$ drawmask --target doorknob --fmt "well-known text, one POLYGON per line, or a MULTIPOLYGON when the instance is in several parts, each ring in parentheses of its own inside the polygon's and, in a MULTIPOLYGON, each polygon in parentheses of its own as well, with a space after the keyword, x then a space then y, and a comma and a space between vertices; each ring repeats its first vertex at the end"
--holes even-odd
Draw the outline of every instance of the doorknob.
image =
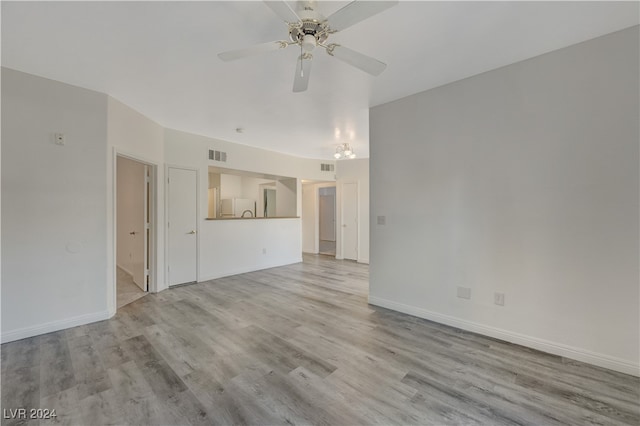
POLYGON ((196 231, 195 230, 191 230, 188 234, 196 234, 196 231))
POLYGON ((137 232, 133 231, 128 234, 132 235, 135 235, 136 233, 137 232))

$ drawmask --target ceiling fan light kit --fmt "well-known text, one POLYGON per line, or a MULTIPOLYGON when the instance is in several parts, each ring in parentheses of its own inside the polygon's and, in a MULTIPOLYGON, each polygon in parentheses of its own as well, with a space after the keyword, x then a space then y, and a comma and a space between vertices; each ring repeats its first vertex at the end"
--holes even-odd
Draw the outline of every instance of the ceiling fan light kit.
POLYGON ((296 13, 284 0, 277 1, 265 1, 266 5, 288 25, 290 42, 283 40, 261 44, 247 48, 220 53, 219 58, 224 61, 231 61, 289 47, 293 45, 300 46, 301 53, 298 58, 294 77, 293 92, 307 91, 313 57, 311 53, 316 47, 323 47, 329 55, 376 77, 385 70, 386 64, 363 54, 335 43, 325 44, 331 34, 338 32, 396 5, 399 1, 353 1, 327 18, 315 10, 315 1, 298 1, 299 9, 296 13))

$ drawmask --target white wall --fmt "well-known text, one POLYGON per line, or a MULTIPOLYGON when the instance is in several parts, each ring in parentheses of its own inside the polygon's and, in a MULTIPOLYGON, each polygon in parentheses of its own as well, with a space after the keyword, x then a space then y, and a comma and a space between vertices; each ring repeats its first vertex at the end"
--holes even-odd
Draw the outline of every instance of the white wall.
MULTIPOLYGON (((299 179, 318 179, 332 172, 320 172, 320 164, 324 161, 299 158, 174 130, 165 129, 165 159, 167 164, 194 168, 198 170, 200 179, 198 240, 199 248, 199 265, 198 277, 199 281, 301 261, 301 222, 300 218, 288 219, 231 220, 208 221, 204 220, 207 216, 207 208, 208 166, 214 166, 271 175, 290 176, 296 181, 296 193, 301 194, 299 179), (208 149, 220 150, 227 153, 227 163, 214 162, 208 159, 208 149)), ((297 196, 295 215, 299 216, 301 211, 301 196, 297 196)))
MULTIPOLYGON (((2 341, 8 341, 105 319, 114 314, 116 307, 115 281, 116 249, 116 159, 118 154, 152 166, 153 200, 156 229, 152 232, 157 261, 152 271, 152 292, 167 288, 165 277, 165 164, 195 166, 201 179, 199 199, 200 217, 205 219, 207 211, 208 165, 220 166, 207 160, 208 148, 228 151, 229 160, 225 167, 262 173, 295 177, 296 192, 300 191, 299 178, 314 179, 330 178, 331 172, 320 172, 320 160, 303 159, 166 129, 115 99, 99 93, 3 68, 2 73, 2 136, 4 140, 2 160, 2 260, 2 341), (53 135, 57 132, 66 133, 67 146, 53 145, 53 135)), ((201 277, 214 277, 301 261, 300 219, 275 219, 239 224, 252 233, 235 232, 231 225, 207 221, 204 232, 200 235, 201 277), (260 256, 222 257, 205 264, 224 245, 234 253, 253 253, 258 246, 260 256)), ((301 197, 297 198, 295 214, 301 212, 301 197)))
POLYGON ((238 175, 220 174, 220 199, 238 198, 242 198, 243 187, 242 184, 242 177, 238 175))
POLYGON ((201 281, 283 265, 300 262, 302 253, 300 231, 300 219, 275 219, 205 221, 200 228, 200 249, 201 257, 199 276, 199 281, 201 281))
POLYGON ((636 375, 639 367, 639 187, 638 26, 377 107, 370 111, 372 240, 370 298, 372 303, 636 375), (471 300, 456 298, 456 286, 471 287, 471 300), (494 292, 505 292, 505 307, 493 305, 494 292), (386 216, 386 226, 375 225, 377 215, 386 216))
POLYGON ((336 162, 337 192, 337 231, 336 258, 342 259, 342 247, 341 243, 342 221, 341 213, 342 205, 342 185, 345 183, 354 182, 358 182, 358 236, 359 240, 358 249, 358 257, 357 261, 361 263, 369 263, 369 187, 369 159, 354 159, 350 160, 344 160, 336 162))
POLYGON ((2 67, 2 265, 2 342, 10 341, 109 317, 107 303, 107 229, 106 186, 107 96, 99 93, 8 69, 2 67), (53 133, 65 133, 66 145, 62 146, 54 144, 53 133))
MULTIPOLYGON (((211 138, 171 129, 164 129, 165 139, 165 158, 167 164, 190 166, 200 169, 201 188, 207 188, 208 182, 208 165, 230 169, 259 173, 268 175, 287 176, 298 179, 321 180, 334 180, 334 172, 321 172, 320 163, 333 163, 330 161, 301 158, 211 138), (227 152, 227 162, 223 163, 208 160, 208 149, 227 152)), ((201 217, 206 217, 207 209, 207 199, 200 196, 201 217)), ((297 216, 301 213, 301 197, 298 197, 297 216)))
POLYGON ((281 179, 276 182, 276 215, 280 217, 287 217, 296 216, 302 213, 298 212, 297 203, 297 182, 295 178, 293 179, 281 179))
MULTIPOLYGON (((136 161, 123 157, 117 157, 117 174, 116 179, 117 185, 116 219, 117 223, 116 228, 116 260, 117 266, 121 268, 131 275, 133 275, 134 267, 134 252, 137 248, 130 234, 132 230, 137 229, 143 215, 145 202, 144 197, 145 165, 136 161)), ((139 258, 144 257, 140 254, 139 258)))
POLYGON ((259 198, 259 185, 265 182, 264 180, 247 176, 242 176, 242 198, 251 199, 257 203, 259 198))
POLYGON ((214 188, 218 188, 220 187, 220 183, 221 177, 219 173, 217 173, 209 172, 209 183, 208 187, 209 189, 214 188))
POLYGON ((316 204, 317 192, 316 184, 310 183, 306 183, 302 185, 302 211, 301 215, 302 237, 302 251, 305 253, 317 254, 316 242, 317 236, 316 226, 317 208, 316 204))
POLYGON ((153 196, 151 201, 156 214, 153 223, 156 229, 152 232, 155 266, 151 270, 151 292, 160 291, 167 288, 165 280, 165 230, 163 226, 165 214, 164 205, 164 161, 164 130, 162 126, 113 98, 108 97, 108 122, 107 149, 108 153, 106 175, 107 197, 107 240, 108 288, 109 309, 112 313, 116 310, 115 278, 115 219, 114 192, 116 185, 115 173, 116 167, 116 154, 124 155, 152 166, 153 196))
POLYGON ((250 171, 267 175, 298 177, 311 180, 334 180, 334 172, 321 172, 320 163, 336 163, 332 160, 320 160, 297 157, 203 136, 172 129, 164 129, 166 141, 166 155, 176 160, 193 161, 196 157, 200 163, 222 168, 245 171, 250 171), (227 162, 208 161, 208 149, 227 152, 227 162))

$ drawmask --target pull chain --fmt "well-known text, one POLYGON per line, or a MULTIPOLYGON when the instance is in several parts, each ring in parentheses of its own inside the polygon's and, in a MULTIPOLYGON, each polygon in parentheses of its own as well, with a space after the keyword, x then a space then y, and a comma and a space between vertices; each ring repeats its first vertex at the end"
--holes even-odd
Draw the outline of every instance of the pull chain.
POLYGON ((304 75, 303 66, 302 60, 303 62, 303 49, 302 44, 300 44, 301 52, 300 60, 301 64, 300 63, 301 68, 301 72, 300 75, 303 79, 304 75))

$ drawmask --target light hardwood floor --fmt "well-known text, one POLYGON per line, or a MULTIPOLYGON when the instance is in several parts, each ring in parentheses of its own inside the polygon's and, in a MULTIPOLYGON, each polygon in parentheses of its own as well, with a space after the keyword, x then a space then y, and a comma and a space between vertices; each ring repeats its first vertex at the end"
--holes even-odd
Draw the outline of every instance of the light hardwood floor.
POLYGON ((116 287, 117 293, 117 310, 124 306, 131 303, 136 300, 147 295, 147 292, 144 291, 134 283, 132 276, 120 268, 117 268, 117 283, 116 287))
POLYGON ((336 242, 332 241, 320 240, 319 243, 319 252, 320 254, 336 256, 336 242))
MULTIPOLYGON (((639 378, 605 370, 368 305, 368 267, 348 261, 339 261, 326 256, 305 256, 304 263, 235 276, 151 294, 124 307, 110 320, 2 345, 2 405, 4 409, 22 407, 56 409, 58 424, 248 424, 265 425, 310 424, 348 425, 365 424, 530 424, 541 425, 570 424, 639 425, 639 378)), ((3 419, 3 425, 20 423, 3 419)))

